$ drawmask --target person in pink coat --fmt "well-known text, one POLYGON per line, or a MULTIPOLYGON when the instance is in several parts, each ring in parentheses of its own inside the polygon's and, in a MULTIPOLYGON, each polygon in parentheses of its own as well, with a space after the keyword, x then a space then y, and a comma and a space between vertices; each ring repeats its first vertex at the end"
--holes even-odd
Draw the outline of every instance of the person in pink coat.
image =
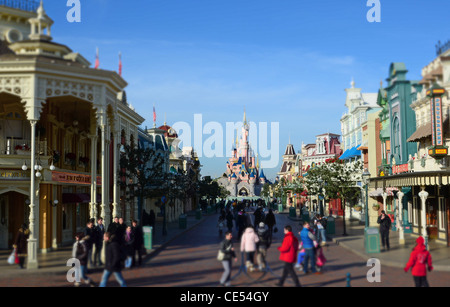
POLYGON ((241 238, 241 251, 246 253, 246 266, 247 270, 251 272, 254 271, 254 256, 257 249, 257 243, 259 242, 259 238, 252 227, 247 227, 241 238))
POLYGON ((424 237, 418 237, 416 241, 416 245, 411 253, 410 258, 404 269, 405 272, 408 272, 411 267, 412 269, 412 273, 416 287, 429 287, 427 279, 427 265, 428 267, 428 271, 432 272, 433 268, 432 263, 432 259, 431 255, 424 244, 424 237))

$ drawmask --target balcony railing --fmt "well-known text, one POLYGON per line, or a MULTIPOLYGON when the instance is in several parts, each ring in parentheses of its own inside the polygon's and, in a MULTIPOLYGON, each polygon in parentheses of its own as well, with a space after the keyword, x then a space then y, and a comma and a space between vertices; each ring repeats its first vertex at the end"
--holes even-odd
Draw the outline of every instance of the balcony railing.
MULTIPOLYGON (((0 155, 31 155, 31 140, 15 139, 0 139, 0 155)), ((47 146, 47 141, 36 142, 36 154, 46 156, 48 151, 47 146)))
POLYGON ((0 6, 3 6, 30 12, 36 12, 38 7, 39 7, 39 2, 34 0, 0 0, 0 6))

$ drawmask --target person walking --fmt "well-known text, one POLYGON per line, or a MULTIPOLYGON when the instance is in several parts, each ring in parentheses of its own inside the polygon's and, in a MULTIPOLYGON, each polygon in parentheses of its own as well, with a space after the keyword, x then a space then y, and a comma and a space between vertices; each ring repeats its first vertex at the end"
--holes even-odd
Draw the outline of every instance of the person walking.
POLYGON ((132 262, 132 266, 136 266, 135 256, 137 250, 138 256, 138 266, 142 266, 142 259, 144 247, 144 237, 142 227, 138 224, 137 220, 133 220, 132 222, 133 228, 132 226, 132 230, 134 237, 134 251, 132 262))
POLYGON ((381 239, 383 250, 390 250, 389 237, 389 233, 391 226, 391 221, 390 217, 386 214, 384 210, 383 210, 378 218, 377 223, 380 224, 380 231, 381 239))
POLYGON ((257 236, 258 234, 259 241, 257 245, 257 261, 259 266, 259 270, 264 272, 267 266, 266 261, 267 251, 269 248, 271 244, 271 238, 270 233, 268 228, 266 228, 264 223, 260 222, 257 229, 257 236))
POLYGON ((16 256, 18 259, 18 264, 20 269, 24 269, 24 264, 27 253, 28 240, 30 233, 30 231, 25 223, 19 228, 17 235, 16 236, 15 243, 13 244, 13 248, 14 248, 16 252, 16 256))
POLYGON ((245 230, 242 236, 241 241, 241 252, 244 252, 246 256, 246 267, 248 271, 253 272, 254 270, 254 258, 257 246, 257 244, 259 241, 258 235, 255 232, 252 226, 248 226, 245 230))
POLYGON ((103 246, 103 237, 105 232, 105 228, 103 224, 103 218, 99 217, 97 221, 97 224, 94 229, 96 235, 95 236, 95 243, 94 241, 95 246, 94 261, 94 266, 97 266, 97 260, 99 266, 102 266, 103 264, 101 260, 101 254, 103 246))
POLYGON ((121 273, 121 254, 120 247, 116 237, 113 241, 109 232, 104 233, 104 241, 106 242, 105 253, 105 267, 100 285, 100 287, 106 287, 107 282, 111 274, 114 274, 115 278, 119 283, 121 287, 127 287, 126 283, 121 273))
POLYGON ((303 264, 303 269, 306 275, 307 274, 309 273, 308 268, 308 264, 310 259, 311 261, 311 272, 315 274, 320 274, 320 272, 317 272, 316 268, 316 264, 315 257, 316 259, 314 248, 315 248, 315 244, 317 244, 317 240, 310 228, 310 224, 308 222, 304 222, 302 231, 300 232, 300 236, 302 241, 303 247, 305 251, 305 256, 303 264))
POLYGON ((125 233, 124 238, 124 245, 126 253, 126 257, 125 266, 126 268, 130 268, 133 264, 133 261, 135 253, 135 239, 134 234, 132 231, 132 227, 128 226, 125 233))
POLYGON ((88 251, 88 257, 87 257, 89 265, 91 266, 93 265, 92 256, 93 246, 96 240, 97 240, 93 222, 92 220, 89 220, 86 225, 86 227, 83 234, 84 234, 84 238, 83 239, 85 243, 86 247, 88 251))
POLYGON ((427 280, 427 266, 430 273, 433 269, 432 262, 432 258, 424 243, 424 238, 419 236, 416 240, 416 245, 410 254, 410 258, 404 269, 405 272, 408 272, 411 267, 412 269, 412 273, 416 288, 417 287, 429 287, 429 284, 427 280))
POLYGON ((283 286, 284 282, 289 274, 292 278, 296 287, 301 287, 301 285, 297 275, 296 274, 294 268, 294 263, 296 262, 299 245, 298 239, 294 236, 292 232, 292 228, 289 224, 284 227, 284 233, 285 235, 282 244, 278 249, 280 252, 280 260, 284 262, 284 267, 281 279, 274 285, 279 286, 283 286))
MULTIPOLYGON (((72 251, 72 257, 78 259, 80 263, 80 280, 83 279, 87 285, 94 286, 92 281, 87 275, 88 272, 87 268, 89 255, 89 251, 88 244, 86 240, 86 236, 82 232, 77 233, 75 237, 76 241, 73 246, 72 251)), ((75 287, 78 287, 82 284, 79 282, 75 282, 75 287)))
POLYGON ((241 209, 238 213, 236 220, 236 225, 238 229, 238 240, 241 238, 244 231, 247 226, 246 222, 246 218, 244 215, 244 211, 242 210, 241 209))
POLYGON ((319 245, 320 244, 323 246, 325 246, 327 242, 326 234, 326 230, 327 220, 321 215, 319 215, 317 220, 316 223, 318 233, 317 234, 320 239, 319 245))
POLYGON ((272 237, 273 231, 274 226, 276 225, 276 219, 272 209, 269 209, 269 211, 265 218, 264 222, 268 227, 271 238, 272 237))
POLYGON ((233 258, 235 262, 237 262, 237 258, 235 253, 234 250, 232 240, 232 232, 228 230, 225 234, 225 239, 221 242, 220 247, 220 251, 225 254, 224 255, 222 261, 222 263, 224 270, 220 280, 220 285, 223 286, 230 286, 231 276, 232 262, 233 258))
POLYGON ((228 232, 232 232, 233 226, 233 222, 234 218, 232 212, 231 214, 231 210, 228 210, 226 215, 226 219, 227 223, 228 232))

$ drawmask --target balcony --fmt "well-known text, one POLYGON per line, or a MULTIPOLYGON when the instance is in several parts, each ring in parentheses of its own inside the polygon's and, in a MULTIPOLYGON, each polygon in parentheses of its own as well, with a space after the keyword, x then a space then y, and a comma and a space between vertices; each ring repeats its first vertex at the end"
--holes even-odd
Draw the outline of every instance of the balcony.
POLYGON ((15 9, 31 12, 36 12, 38 7, 39 7, 39 2, 34 0, 0 0, 0 6, 3 6, 15 9))
MULTIPOLYGON (((31 156, 31 140, 15 139, 0 139, 0 155, 20 155, 31 156)), ((36 142, 36 155, 47 156, 48 151, 47 146, 47 142, 45 139, 44 141, 36 142)))

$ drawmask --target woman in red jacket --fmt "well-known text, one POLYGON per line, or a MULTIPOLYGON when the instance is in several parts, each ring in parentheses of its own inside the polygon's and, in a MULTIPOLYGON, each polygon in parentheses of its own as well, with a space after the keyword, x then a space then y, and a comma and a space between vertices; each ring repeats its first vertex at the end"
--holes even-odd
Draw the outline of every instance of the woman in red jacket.
POLYGON ((299 244, 298 239, 293 235, 291 226, 288 225, 284 227, 285 236, 281 247, 277 247, 280 252, 280 257, 279 259, 285 262, 285 264, 282 276, 280 280, 275 286, 282 286, 288 274, 290 274, 295 283, 296 287, 301 287, 298 277, 295 272, 294 265, 297 259, 297 255, 299 244))
POLYGON ((432 264, 432 260, 431 255, 424 244, 424 240, 422 236, 416 239, 416 246, 411 253, 410 258, 403 271, 407 272, 412 266, 412 273, 416 287, 429 287, 427 279, 427 265, 430 272, 433 270, 432 264))

